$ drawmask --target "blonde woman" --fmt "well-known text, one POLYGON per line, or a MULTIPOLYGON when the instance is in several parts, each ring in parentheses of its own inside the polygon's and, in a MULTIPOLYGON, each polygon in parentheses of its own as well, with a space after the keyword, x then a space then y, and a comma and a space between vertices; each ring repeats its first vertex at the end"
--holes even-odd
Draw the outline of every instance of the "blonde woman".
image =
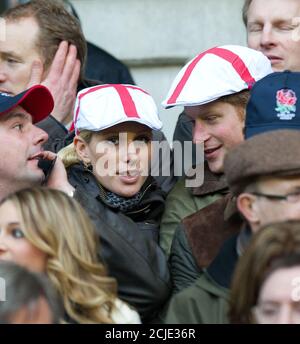
POLYGON ((110 275, 117 279, 120 297, 136 308, 141 316, 143 322, 152 321, 168 298, 170 291, 168 266, 164 254, 158 244, 160 221, 164 208, 165 196, 149 172, 151 166, 152 148, 152 130, 160 130, 162 125, 158 115, 156 106, 151 96, 145 91, 135 86, 127 85, 109 85, 90 87, 78 93, 76 102, 73 121, 76 134, 72 145, 68 146, 59 153, 67 169, 69 183, 76 189, 74 196, 81 204, 94 222, 100 238, 103 259, 107 265, 110 275))
POLYGON ((96 243, 93 225, 80 205, 74 200, 62 192, 55 190, 36 188, 22 190, 8 197, 1 202, 0 209, 0 260, 12 261, 34 272, 45 273, 62 298, 65 312, 65 321, 79 323, 140 323, 138 314, 117 298, 117 285, 115 279, 108 277, 104 265, 98 261, 96 243))

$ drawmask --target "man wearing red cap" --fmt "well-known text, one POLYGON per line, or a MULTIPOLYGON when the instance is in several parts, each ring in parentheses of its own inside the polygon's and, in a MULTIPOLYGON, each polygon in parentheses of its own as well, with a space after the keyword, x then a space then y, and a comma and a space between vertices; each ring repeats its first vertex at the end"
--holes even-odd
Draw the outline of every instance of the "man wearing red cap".
MULTIPOLYGON (((49 91, 43 86, 35 86, 14 97, 4 93, 0 93, 0 179, 0 199, 15 191, 25 188, 41 184, 44 180, 45 176, 38 164, 40 159, 44 159, 52 161, 56 159, 56 155, 48 151, 44 151, 42 146, 48 138, 48 134, 34 124, 47 117, 53 109, 53 99, 49 91)), ((73 193, 74 188, 68 183, 66 173, 61 161, 58 159, 55 163, 51 176, 47 182, 47 186, 67 192, 68 194, 73 193)))
MULTIPOLYGON (((72 141, 73 133, 67 136, 77 91, 103 81, 94 82, 86 79, 84 73, 86 58, 86 42, 79 23, 60 3, 44 0, 33 0, 8 10, 2 15, 6 22, 6 40, 0 42, 0 91, 12 94, 16 94, 35 84, 43 84, 50 90, 54 99, 54 108, 50 116, 37 125, 48 133, 49 138, 45 145, 45 149, 57 152, 72 141)), ((167 166, 171 173, 166 176, 161 173, 155 178, 164 191, 169 192, 176 181, 173 177, 172 166, 167 166)), ((154 140, 167 142, 162 132, 158 131, 155 135, 154 140)), ((161 167, 163 161, 162 157, 157 157, 157 166, 161 167)), ((168 153, 172 154, 169 146, 168 153)))

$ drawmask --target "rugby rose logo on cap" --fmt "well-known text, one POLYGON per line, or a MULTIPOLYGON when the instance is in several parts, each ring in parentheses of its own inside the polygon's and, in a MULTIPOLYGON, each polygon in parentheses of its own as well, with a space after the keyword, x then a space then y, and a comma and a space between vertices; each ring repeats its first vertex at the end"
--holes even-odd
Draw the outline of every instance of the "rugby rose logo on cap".
POLYGON ((276 94, 277 102, 277 106, 275 110, 278 112, 277 116, 282 120, 289 120, 293 119, 296 115, 296 107, 297 99, 296 94, 293 90, 289 89, 282 89, 277 91, 277 96, 276 94))

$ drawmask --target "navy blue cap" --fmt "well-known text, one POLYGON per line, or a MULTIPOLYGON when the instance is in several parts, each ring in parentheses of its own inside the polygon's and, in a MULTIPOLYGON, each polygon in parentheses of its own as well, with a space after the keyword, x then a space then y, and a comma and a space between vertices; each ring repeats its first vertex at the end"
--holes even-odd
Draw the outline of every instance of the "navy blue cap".
POLYGON ((283 129, 296 129, 300 130, 300 72, 295 72, 286 71, 282 72, 276 72, 269 75, 256 82, 252 89, 246 112, 245 131, 245 138, 247 139, 257 134, 269 131, 283 129))
POLYGON ((0 116, 14 109, 15 107, 20 106, 32 116, 33 123, 37 123, 45 118, 50 114, 53 109, 54 105, 54 101, 52 96, 49 90, 45 87, 41 85, 36 85, 21 93, 15 96, 0 92, 0 116))

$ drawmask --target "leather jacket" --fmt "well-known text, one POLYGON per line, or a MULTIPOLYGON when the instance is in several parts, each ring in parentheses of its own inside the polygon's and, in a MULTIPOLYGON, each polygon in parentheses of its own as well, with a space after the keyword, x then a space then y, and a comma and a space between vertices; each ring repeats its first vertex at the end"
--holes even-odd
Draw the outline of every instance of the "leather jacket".
POLYGON ((171 288, 169 272, 167 262, 163 252, 158 244, 158 238, 160 218, 164 208, 164 193, 156 185, 155 181, 149 176, 142 189, 143 196, 136 208, 128 213, 124 213, 107 205, 101 193, 101 189, 94 175, 80 164, 76 164, 67 169, 69 181, 76 189, 74 196, 88 213, 96 228, 100 241, 99 253, 108 269, 109 275, 115 277, 118 283, 118 293, 120 298, 135 307, 139 313, 143 322, 148 322, 154 319, 169 297, 171 288))

